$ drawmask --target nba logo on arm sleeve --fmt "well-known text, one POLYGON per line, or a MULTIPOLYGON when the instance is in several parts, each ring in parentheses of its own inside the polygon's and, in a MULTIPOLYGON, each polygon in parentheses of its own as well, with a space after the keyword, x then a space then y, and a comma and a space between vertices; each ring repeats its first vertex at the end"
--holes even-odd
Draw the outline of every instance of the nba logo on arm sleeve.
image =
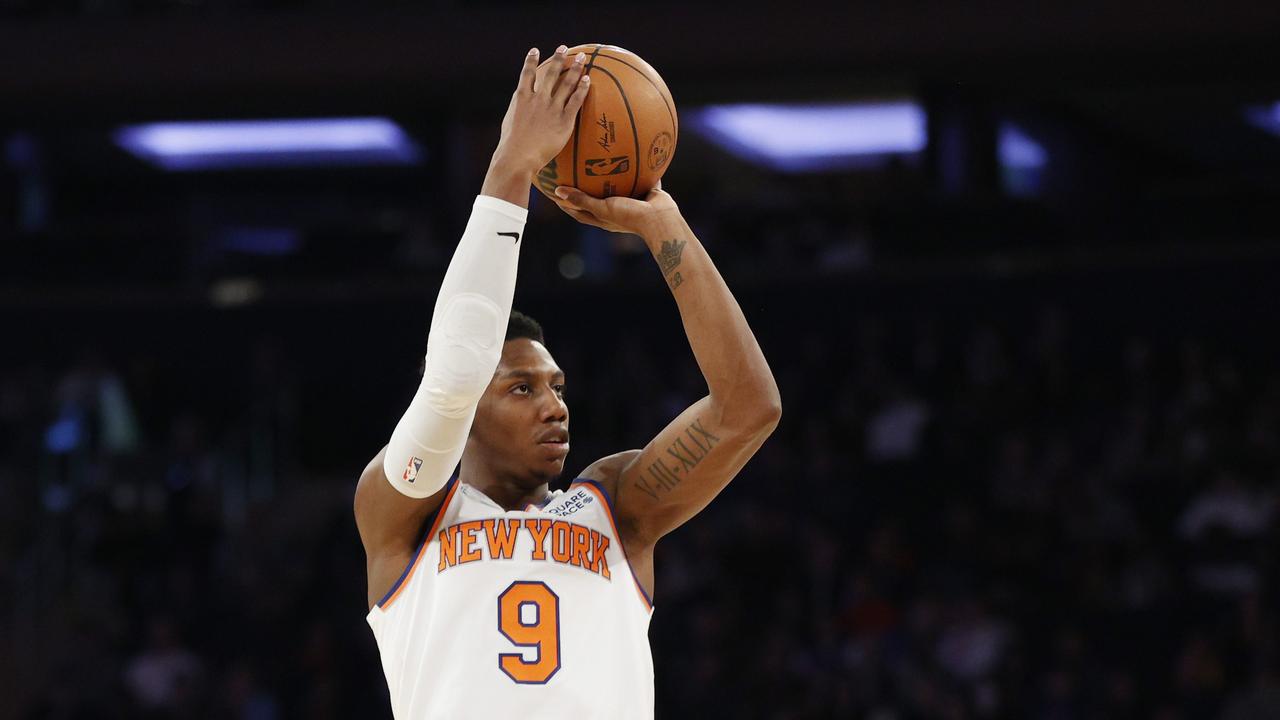
POLYGON ((403 481, 410 483, 414 483, 416 476, 422 465, 423 461, 422 459, 415 457, 411 457, 409 462, 403 474, 403 481))

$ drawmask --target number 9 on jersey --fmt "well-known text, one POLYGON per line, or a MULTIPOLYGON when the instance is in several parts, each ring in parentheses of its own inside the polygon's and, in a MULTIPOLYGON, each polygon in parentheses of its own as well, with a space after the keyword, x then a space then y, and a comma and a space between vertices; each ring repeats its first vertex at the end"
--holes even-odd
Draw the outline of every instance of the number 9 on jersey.
POLYGON ((499 668, 515 682, 522 684, 544 684, 561 668, 559 621, 559 598, 545 583, 537 581, 515 581, 498 598, 498 629, 515 647, 536 649, 534 661, 526 660, 524 653, 499 653, 499 668))

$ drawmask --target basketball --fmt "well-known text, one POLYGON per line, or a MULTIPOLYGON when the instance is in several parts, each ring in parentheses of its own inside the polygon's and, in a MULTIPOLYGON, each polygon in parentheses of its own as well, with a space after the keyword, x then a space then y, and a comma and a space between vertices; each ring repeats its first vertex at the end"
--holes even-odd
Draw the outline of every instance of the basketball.
POLYGON ((591 87, 579 114, 574 132, 566 146, 536 175, 535 186, 554 201, 554 190, 559 185, 575 187, 595 197, 602 198, 619 195, 642 198, 656 185, 669 165, 674 154, 678 135, 677 112, 670 92, 658 72, 637 55, 617 46, 596 44, 571 47, 566 55, 573 58, 579 51, 586 54, 585 72, 591 76, 591 87))

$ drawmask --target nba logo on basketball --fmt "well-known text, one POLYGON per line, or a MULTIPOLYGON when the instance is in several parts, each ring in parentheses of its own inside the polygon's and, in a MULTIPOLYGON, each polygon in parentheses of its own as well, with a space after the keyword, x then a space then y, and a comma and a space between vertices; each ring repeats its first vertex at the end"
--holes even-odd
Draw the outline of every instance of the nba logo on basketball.
POLYGON ((424 460, 412 456, 403 474, 403 480, 406 482, 413 483, 420 468, 424 460))

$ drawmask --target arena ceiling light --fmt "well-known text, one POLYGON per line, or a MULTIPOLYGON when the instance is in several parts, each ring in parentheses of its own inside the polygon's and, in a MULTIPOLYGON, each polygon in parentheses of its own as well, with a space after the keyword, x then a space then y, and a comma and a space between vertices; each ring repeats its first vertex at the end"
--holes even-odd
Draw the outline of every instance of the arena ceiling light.
POLYGON ((1049 163, 1049 154, 1045 146, 1038 141, 1022 128, 1009 122, 999 124, 997 139, 997 151, 1004 189, 1011 195, 1023 197, 1035 196, 1042 191, 1045 183, 1045 176, 1049 163))
POLYGON ((999 126, 998 137, 998 155, 1000 163, 1006 167, 1016 169, 1040 169, 1048 165, 1048 154, 1044 147, 1021 128, 1011 123, 1004 123, 999 126))
POLYGON ((914 154, 924 149, 927 143, 927 115, 917 103, 906 101, 834 104, 747 104, 710 106, 692 111, 688 124, 699 134, 738 157, 786 172, 819 171, 875 164, 891 156, 914 154))
POLYGON ((1267 105, 1247 107, 1245 113, 1246 121, 1258 128, 1274 135, 1280 136, 1280 102, 1267 105))
POLYGON ((115 143, 137 157, 166 170, 172 171, 329 165, 404 165, 417 163, 421 158, 421 150, 398 125, 386 118, 366 117, 362 118, 249 120, 149 123, 119 128, 114 135, 115 143))

